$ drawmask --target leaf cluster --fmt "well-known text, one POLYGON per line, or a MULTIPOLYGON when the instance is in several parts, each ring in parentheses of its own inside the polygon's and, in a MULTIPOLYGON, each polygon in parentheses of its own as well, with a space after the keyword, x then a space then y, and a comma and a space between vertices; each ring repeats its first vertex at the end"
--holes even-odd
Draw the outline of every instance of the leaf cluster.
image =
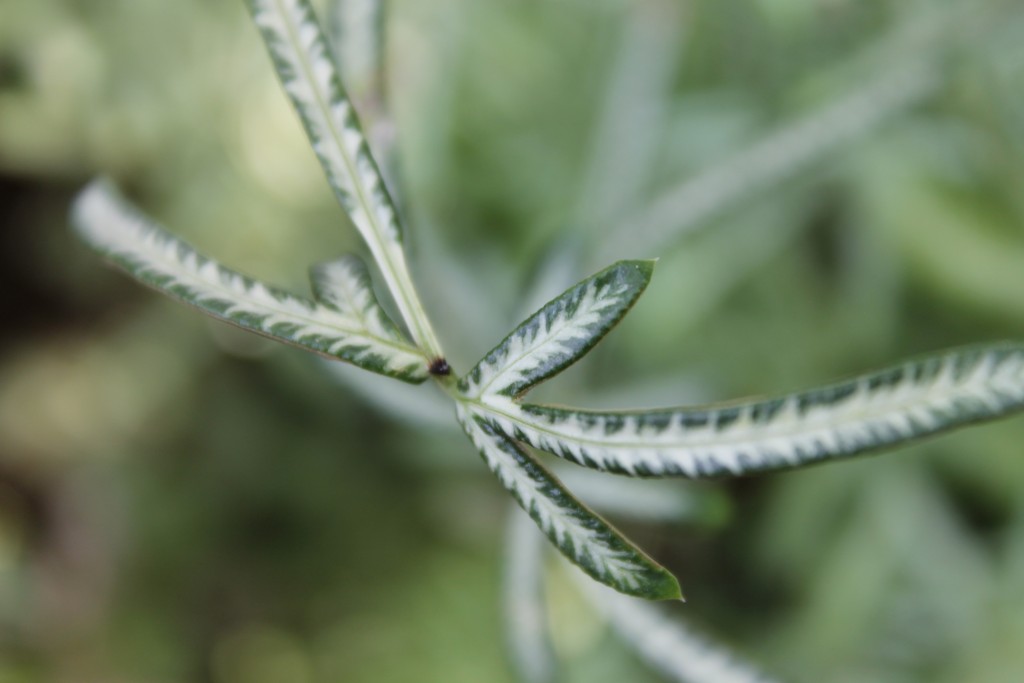
POLYGON ((339 75, 336 60, 308 0, 248 0, 284 89, 297 111, 334 194, 363 239, 399 315, 394 321, 376 299, 369 270, 355 255, 314 267, 312 297, 296 296, 236 272, 200 254, 141 215, 102 180, 85 191, 76 204, 73 221, 83 239, 136 279, 222 320, 253 332, 414 385, 433 378, 453 400, 457 419, 491 471, 562 554, 596 580, 626 594, 651 599, 681 598, 676 578, 580 500, 526 447, 544 451, 584 467, 631 476, 705 478, 791 469, 838 458, 849 458, 1018 411, 1024 406, 1024 345, 1007 343, 949 351, 809 391, 727 404, 650 410, 586 410, 527 402, 528 391, 577 362, 620 322, 648 286, 654 267, 650 261, 621 261, 576 284, 539 308, 460 378, 452 372, 407 268, 398 212, 339 75))

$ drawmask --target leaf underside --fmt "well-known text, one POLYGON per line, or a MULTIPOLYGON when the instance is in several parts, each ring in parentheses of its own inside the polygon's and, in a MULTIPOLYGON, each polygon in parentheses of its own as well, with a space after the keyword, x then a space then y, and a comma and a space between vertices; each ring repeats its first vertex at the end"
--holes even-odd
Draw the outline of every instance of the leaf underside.
POLYGON ((672 575, 624 538, 619 532, 579 501, 544 467, 515 443, 461 404, 458 411, 459 421, 491 470, 556 547, 571 561, 594 579, 623 593, 652 600, 681 598, 678 583, 672 575))
POLYGON ((371 371, 416 384, 428 378, 426 357, 402 338, 374 298, 365 265, 353 255, 313 270, 314 287, 319 303, 273 288, 229 269, 195 251, 192 247, 157 226, 122 199, 108 182, 98 181, 89 186, 76 201, 72 216, 75 227, 88 244, 138 280, 216 318, 254 332, 335 359, 342 360, 371 371))
POLYGON ((953 350, 820 388, 775 398, 704 407, 666 409, 641 412, 577 410, 545 405, 522 404, 503 396, 486 395, 480 402, 481 415, 496 429, 537 448, 588 467, 636 476, 675 476, 698 478, 790 469, 832 459, 852 457, 975 423, 998 418, 1024 409, 1024 346, 1008 343, 953 350))

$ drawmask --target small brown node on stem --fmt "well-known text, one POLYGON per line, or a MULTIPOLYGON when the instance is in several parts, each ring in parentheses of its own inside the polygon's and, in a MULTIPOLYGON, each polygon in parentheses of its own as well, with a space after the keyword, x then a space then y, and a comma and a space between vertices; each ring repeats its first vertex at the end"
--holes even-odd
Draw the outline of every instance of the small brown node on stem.
POLYGON ((437 358, 431 362, 429 368, 429 374, 436 376, 447 376, 451 374, 451 369, 445 358, 437 358))

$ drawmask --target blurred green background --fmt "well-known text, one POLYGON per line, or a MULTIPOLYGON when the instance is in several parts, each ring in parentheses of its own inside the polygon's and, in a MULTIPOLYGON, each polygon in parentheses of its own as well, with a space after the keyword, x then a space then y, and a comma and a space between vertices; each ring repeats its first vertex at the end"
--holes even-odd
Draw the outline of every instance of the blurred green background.
MULTIPOLYGON (((107 173, 171 230, 234 268, 302 292, 307 265, 361 247, 328 190, 239 0, 0 0, 0 300, 6 321, 0 341, 0 682, 496 682, 515 680, 504 652, 500 592, 507 497, 445 418, 445 402, 427 386, 412 390, 382 378, 334 371, 314 358, 216 325, 106 269, 67 230, 68 202, 90 177, 107 173)), ((632 315, 594 354, 539 393, 549 400, 626 407, 686 403, 802 388, 939 348, 1024 334, 1024 7, 1012 1, 837 0, 393 0, 387 19, 387 92, 392 121, 377 126, 395 140, 392 173, 409 225, 412 268, 456 370, 465 370, 538 302, 619 257, 661 257, 654 282, 632 315)), ((787 681, 1017 683, 1024 673, 1024 419, 1014 418, 858 462, 686 488, 728 496, 731 514, 719 524, 626 525, 651 552, 679 575, 690 602, 678 612, 787 681)), ((550 615, 564 681, 658 681, 559 583, 550 615)))

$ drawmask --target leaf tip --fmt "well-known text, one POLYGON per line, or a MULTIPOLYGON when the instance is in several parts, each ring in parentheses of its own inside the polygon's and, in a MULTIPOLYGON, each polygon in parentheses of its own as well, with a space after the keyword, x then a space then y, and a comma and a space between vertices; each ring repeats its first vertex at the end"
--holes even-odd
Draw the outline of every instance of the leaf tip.
POLYGON ((677 578, 671 573, 666 570, 662 570, 661 574, 651 587, 653 588, 651 599, 658 600, 674 600, 682 602, 686 601, 677 578))
POLYGON ((98 177, 92 181, 74 198, 70 210, 70 225, 77 235, 88 243, 97 246, 105 244, 113 240, 121 221, 117 220, 120 209, 119 203, 120 197, 113 182, 108 177, 98 177))
POLYGON ((646 289, 652 277, 656 260, 641 260, 624 260, 616 262, 603 272, 614 274, 615 278, 626 283, 633 289, 639 293, 646 289))
POLYGON ((639 260, 637 262, 645 276, 645 280, 649 282, 653 274, 658 261, 658 258, 651 259, 639 260))
POLYGON ((619 588, 620 591, 632 596, 652 601, 676 601, 685 602, 685 598, 682 593, 680 585, 676 577, 670 572, 659 565, 655 565, 646 572, 645 581, 636 589, 625 591, 619 588))

